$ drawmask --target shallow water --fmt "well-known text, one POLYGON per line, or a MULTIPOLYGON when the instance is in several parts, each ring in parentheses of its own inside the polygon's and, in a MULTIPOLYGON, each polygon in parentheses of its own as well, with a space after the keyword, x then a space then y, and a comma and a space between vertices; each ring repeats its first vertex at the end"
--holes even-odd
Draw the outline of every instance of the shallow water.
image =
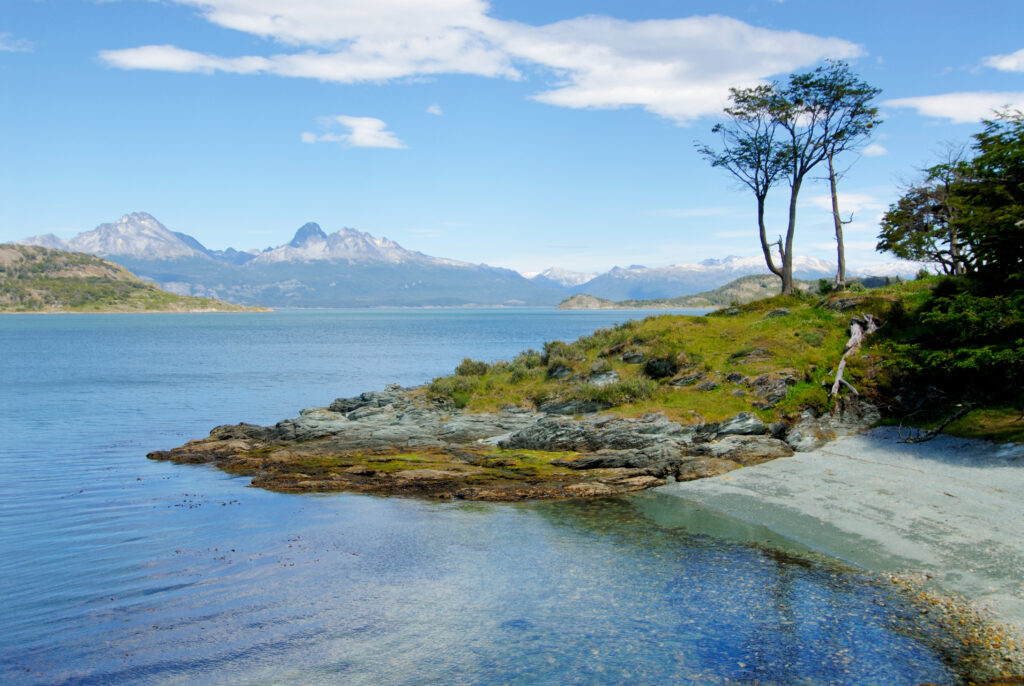
POLYGON ((856 574, 731 542, 698 516, 662 517, 669 500, 652 493, 618 500, 507 505, 441 502, 349 495, 284 495, 248 488, 248 480, 203 467, 150 462, 143 455, 204 435, 216 424, 243 421, 267 424, 332 399, 392 383, 417 384, 451 370, 463 356, 495 360, 555 338, 569 339, 628 317, 623 312, 381 310, 229 315, 0 317, 0 597, 0 681, 7 683, 344 683, 348 684, 499 683, 950 683, 954 678, 927 644, 912 636, 901 603, 856 574))

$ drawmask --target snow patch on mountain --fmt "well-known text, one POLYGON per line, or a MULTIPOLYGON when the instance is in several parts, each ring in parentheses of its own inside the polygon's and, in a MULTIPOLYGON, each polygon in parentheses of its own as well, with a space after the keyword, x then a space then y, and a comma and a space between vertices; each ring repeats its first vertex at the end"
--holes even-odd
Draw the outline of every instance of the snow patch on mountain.
POLYGON ((546 285, 554 285, 566 288, 580 285, 589 281, 598 275, 595 273, 585 273, 572 271, 555 267, 551 267, 541 272, 526 277, 536 282, 546 285))

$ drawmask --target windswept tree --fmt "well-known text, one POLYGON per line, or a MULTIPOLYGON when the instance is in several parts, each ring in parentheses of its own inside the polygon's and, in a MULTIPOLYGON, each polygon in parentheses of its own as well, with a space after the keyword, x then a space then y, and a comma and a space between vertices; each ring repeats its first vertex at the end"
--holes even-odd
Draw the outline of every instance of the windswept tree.
POLYGON ((827 164, 832 210, 837 246, 837 273, 835 283, 837 289, 845 289, 845 255, 843 227, 838 204, 836 157, 845 152, 859 148, 867 142, 874 128, 881 123, 876 107, 871 106, 871 102, 881 91, 856 77, 845 62, 831 60, 811 72, 792 76, 785 95, 796 108, 799 117, 809 117, 807 136, 813 145, 819 146, 827 164))
POLYGON ((951 151, 946 161, 926 170, 923 182, 909 186, 902 197, 892 205, 882 218, 877 250, 891 253, 900 258, 937 265, 946 275, 963 275, 973 272, 975 263, 971 244, 965 240, 962 222, 955 198, 957 188, 964 183, 968 170, 962 151, 951 151))
POLYGON ((997 288, 1019 289, 1024 287, 1024 112, 1003 111, 984 123, 984 129, 974 136, 973 158, 954 157, 929 169, 923 183, 911 186, 883 217, 877 248, 904 258, 937 264, 946 274, 975 276, 997 288))
POLYGON ((742 184, 753 192, 757 205, 757 217, 761 247, 769 271, 784 280, 785 255, 779 245, 781 262, 777 265, 773 257, 771 246, 776 244, 768 241, 765 219, 766 198, 770 189, 778 182, 788 163, 785 148, 781 140, 779 123, 769 106, 776 96, 776 84, 770 84, 747 89, 730 89, 731 106, 724 109, 730 121, 714 125, 712 131, 720 135, 722 146, 721 152, 705 144, 698 144, 698 152, 715 167, 726 169, 742 184))
MULTIPOLYGON (((841 265, 845 264, 842 240, 842 224, 839 219, 834 160, 836 156, 863 143, 871 129, 878 124, 877 113, 868 103, 879 92, 855 78, 845 63, 831 61, 808 74, 791 74, 785 88, 774 82, 750 88, 730 89, 730 105, 724 109, 727 119, 712 129, 721 136, 723 149, 719 151, 705 145, 698 145, 699 152, 715 166, 724 168, 754 192, 758 205, 759 234, 768 269, 781 278, 781 294, 793 293, 793 243, 796 225, 798 197, 807 176, 817 165, 828 160, 833 192, 833 212, 836 223, 841 265), (784 178, 790 186, 788 219, 785 237, 769 244, 764 220, 764 209, 768 191, 784 178), (780 262, 775 264, 771 246, 777 246, 780 262)), ((841 268, 839 282, 845 281, 845 269, 841 268)))

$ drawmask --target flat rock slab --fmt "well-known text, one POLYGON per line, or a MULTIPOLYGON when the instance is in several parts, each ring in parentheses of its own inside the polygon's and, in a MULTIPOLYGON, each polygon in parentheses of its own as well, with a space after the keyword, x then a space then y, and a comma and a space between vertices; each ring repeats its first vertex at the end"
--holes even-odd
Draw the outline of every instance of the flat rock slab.
POLYGON ((878 572, 909 572, 926 574, 945 592, 964 596, 1024 637, 1024 446, 1006 446, 942 436, 923 444, 903 444, 896 429, 882 428, 857 436, 842 437, 817 450, 700 480, 668 485, 658 492, 684 498, 703 507, 763 527, 796 543, 878 572))

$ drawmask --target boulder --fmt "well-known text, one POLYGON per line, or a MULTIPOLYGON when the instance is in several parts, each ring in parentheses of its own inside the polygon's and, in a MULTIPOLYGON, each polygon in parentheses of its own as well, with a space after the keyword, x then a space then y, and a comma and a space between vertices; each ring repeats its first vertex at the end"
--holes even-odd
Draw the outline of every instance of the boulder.
POLYGON ((353 398, 339 398, 333 401, 327 409, 336 413, 346 414, 355 410, 371 407, 383 407, 389 405, 395 408, 403 408, 409 405, 409 400, 402 392, 402 387, 391 385, 384 391, 377 391, 365 392, 353 398))
POLYGON ((639 364, 645 360, 645 354, 641 351, 632 350, 624 352, 620 358, 624 362, 632 364, 639 364))
POLYGON ((676 468, 675 478, 679 481, 688 481, 716 476, 732 471, 740 467, 738 463, 732 460, 699 456, 685 459, 676 468))
POLYGON ((669 384, 677 387, 693 385, 704 379, 705 375, 703 372, 696 372, 691 374, 690 374, 671 380, 669 384))
POLYGON ((548 377, 554 379, 563 379, 569 377, 572 373, 572 369, 569 367, 561 363, 555 363, 548 367, 547 374, 548 377))
POLYGON ((731 435, 715 441, 694 446, 690 451, 691 455, 703 456, 733 461, 745 466, 757 464, 778 458, 791 456, 795 453, 785 441, 765 436, 751 436, 731 435))
POLYGON ((664 358, 649 359, 645 364, 643 371, 645 375, 654 379, 658 379, 671 377, 678 373, 680 366, 675 360, 664 358))
POLYGON ((604 372, 593 373, 587 377, 587 382, 592 385, 600 387, 608 385, 620 381, 620 378, 616 371, 613 370, 603 371, 604 372))
POLYGON ((768 433, 768 428, 764 422, 755 415, 749 412, 742 412, 720 423, 717 433, 721 436, 730 435, 762 435, 768 433))

